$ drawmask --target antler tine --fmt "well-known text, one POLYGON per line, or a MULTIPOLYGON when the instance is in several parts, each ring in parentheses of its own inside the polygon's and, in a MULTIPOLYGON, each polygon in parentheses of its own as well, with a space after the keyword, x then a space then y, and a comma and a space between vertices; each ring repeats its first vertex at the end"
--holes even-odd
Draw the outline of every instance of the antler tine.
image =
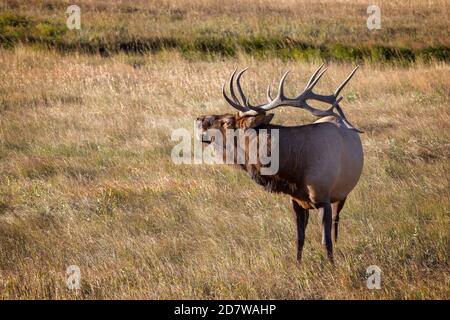
POLYGON ((234 90, 234 86, 233 84, 235 75, 238 69, 237 67, 232 74, 230 78, 229 85, 230 93, 232 98, 235 102, 239 103, 239 101, 236 96, 234 90))
POLYGON ((340 92, 343 88, 349 81, 352 77, 359 67, 360 66, 356 66, 350 74, 336 90, 334 93, 335 98, 336 97, 338 96, 340 92))
POLYGON ((238 110, 242 112, 245 112, 249 110, 245 108, 238 104, 227 96, 225 89, 225 83, 222 87, 222 92, 223 96, 228 103, 233 107, 238 110))
POLYGON ((225 83, 222 87, 222 94, 225 99, 231 106, 240 111, 241 114, 256 114, 260 112, 265 112, 257 107, 250 106, 249 99, 245 95, 240 85, 240 78, 247 69, 246 68, 240 72, 239 73, 236 78, 236 84, 239 94, 242 98, 242 102, 238 99, 235 93, 234 88, 235 74, 236 76, 237 69, 235 69, 230 78, 229 85, 230 90, 231 98, 226 94, 225 87, 225 83))
POLYGON ((269 103, 274 99, 271 97, 271 90, 270 83, 267 88, 267 94, 266 92, 267 100, 269 103))
POLYGON ((243 91, 240 82, 241 76, 246 72, 248 68, 246 68, 239 72, 236 78, 236 85, 239 93, 242 100, 242 104, 243 102, 245 107, 249 106, 247 104, 247 100, 248 100, 243 91))
POLYGON ((280 81, 279 86, 277 97, 274 99, 278 99, 283 100, 285 99, 284 92, 284 86, 285 80, 290 71, 289 70, 285 72, 280 81))
POLYGON ((309 86, 306 90, 306 91, 311 90, 313 89, 323 75, 327 70, 329 68, 327 68, 323 69, 320 73, 309 86))
POLYGON ((262 110, 257 106, 252 106, 249 101, 249 97, 246 97, 241 86, 240 79, 241 81, 241 76, 246 72, 248 68, 244 68, 241 72, 240 71, 236 78, 236 85, 241 98, 244 105, 243 107, 246 109, 246 114, 253 114, 265 112, 262 110))
POLYGON ((321 63, 323 64, 319 66, 319 67, 313 74, 308 81, 306 85, 304 90, 306 90, 311 84, 314 80, 317 75, 324 65, 324 63, 321 63))

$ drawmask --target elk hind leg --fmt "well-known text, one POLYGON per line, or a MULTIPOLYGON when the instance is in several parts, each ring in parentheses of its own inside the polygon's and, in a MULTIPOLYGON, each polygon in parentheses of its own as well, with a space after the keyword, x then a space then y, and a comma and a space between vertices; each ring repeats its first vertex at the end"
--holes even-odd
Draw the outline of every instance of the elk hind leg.
POLYGON ((334 261, 333 256, 333 247, 331 235, 332 223, 332 210, 330 202, 325 202, 327 203, 323 203, 319 209, 319 214, 322 221, 322 243, 325 247, 327 253, 328 259, 332 262, 334 261))
POLYGON ((332 205, 332 229, 333 243, 336 243, 338 238, 338 232, 339 216, 340 212, 344 206, 346 199, 345 197, 343 200, 336 202, 335 201, 332 205))

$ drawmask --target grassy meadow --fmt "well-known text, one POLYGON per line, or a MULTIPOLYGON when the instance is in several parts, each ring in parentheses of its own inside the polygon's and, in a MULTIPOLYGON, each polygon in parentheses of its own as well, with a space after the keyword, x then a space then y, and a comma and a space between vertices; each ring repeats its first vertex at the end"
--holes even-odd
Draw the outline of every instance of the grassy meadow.
MULTIPOLYGON (((320 1, 316 7, 305 1, 282 0, 278 6, 268 0, 235 3, 228 2, 169 0, 157 6, 156 1, 114 2, 88 0, 78 1, 82 9, 82 34, 75 35, 66 30, 45 33, 46 23, 58 30, 65 20, 66 1, 0 1, 0 138, 0 299, 443 299, 450 299, 449 253, 450 249, 450 87, 448 1, 380 2, 386 27, 369 34, 366 28, 366 3, 362 1, 320 1), (263 101, 267 84, 275 85, 284 70, 292 69, 285 88, 290 95, 303 86, 318 64, 325 60, 330 67, 318 86, 318 92, 331 93, 358 62, 362 67, 344 90, 342 106, 352 124, 366 132, 362 136, 365 158, 363 176, 342 210, 335 266, 328 264, 322 246, 319 218, 312 211, 301 266, 295 259, 295 228, 288 196, 266 193, 241 171, 222 165, 175 165, 170 159, 172 129, 191 128, 197 115, 231 112, 222 97, 221 86, 237 66, 250 66, 243 85, 254 101, 263 101), (382 289, 369 291, 366 286, 366 267, 377 264, 382 270, 382 289), (65 270, 70 264, 81 267, 81 290, 67 290, 65 270), (232 43, 233 51, 229 54, 194 45, 200 38, 232 43), (412 57, 373 58, 372 48, 390 48, 396 52, 411 52, 412 57), (287 39, 295 39, 293 46, 254 46, 258 39, 287 39), (333 57, 334 47, 362 49, 362 55, 333 57), (174 39, 173 46, 150 47, 151 40, 174 39), (119 45, 131 39, 142 44, 143 51, 119 45), (194 43, 193 47, 184 48, 182 43, 194 43), (22 25, 10 20, 24 19, 22 25), (236 37, 226 35, 234 29, 236 37), (246 51, 245 40, 252 45, 246 51)), ((276 110, 275 123, 290 125, 309 123, 315 119, 306 112, 284 108, 276 110)))

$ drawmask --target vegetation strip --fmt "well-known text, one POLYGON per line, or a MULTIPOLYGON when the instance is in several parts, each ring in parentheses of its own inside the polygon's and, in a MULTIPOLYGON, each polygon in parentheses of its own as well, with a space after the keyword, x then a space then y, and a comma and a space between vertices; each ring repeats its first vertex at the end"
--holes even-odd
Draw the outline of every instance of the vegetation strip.
POLYGON ((48 49, 55 49, 62 52, 74 52, 105 55, 122 52, 136 54, 152 53, 165 50, 178 50, 187 58, 203 58, 211 56, 221 56, 232 57, 240 53, 252 55, 258 58, 277 57, 286 60, 304 60, 308 61, 321 59, 339 61, 405 62, 426 61, 450 61, 450 47, 445 45, 430 46, 416 49, 401 47, 363 44, 359 46, 351 46, 338 43, 331 43, 327 45, 318 45, 294 39, 288 36, 276 35, 272 37, 256 35, 251 36, 227 35, 220 36, 214 35, 198 35, 193 39, 176 36, 146 36, 138 38, 131 36, 106 38, 100 36, 88 39, 69 36, 66 26, 62 23, 51 22, 46 20, 38 21, 32 21, 24 16, 11 13, 0 14, 0 46, 4 48, 11 48, 19 44, 27 44, 48 49))

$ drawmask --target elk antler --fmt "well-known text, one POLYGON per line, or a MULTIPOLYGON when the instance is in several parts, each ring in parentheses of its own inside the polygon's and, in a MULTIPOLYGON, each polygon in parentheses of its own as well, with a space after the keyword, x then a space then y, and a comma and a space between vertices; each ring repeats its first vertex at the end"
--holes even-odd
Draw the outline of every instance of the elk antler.
POLYGON ((361 133, 361 131, 353 126, 346 118, 344 113, 339 104, 343 97, 338 97, 339 93, 352 77, 358 68, 358 65, 335 91, 332 95, 323 95, 317 94, 312 91, 315 86, 326 71, 327 67, 322 70, 323 64, 313 73, 303 91, 296 98, 287 98, 284 94, 284 83, 289 71, 284 74, 280 81, 277 96, 273 99, 271 95, 270 84, 267 90, 267 97, 268 103, 255 106, 251 105, 248 98, 244 94, 240 84, 241 75, 247 70, 247 68, 238 73, 236 80, 236 86, 241 100, 238 99, 234 91, 233 83, 237 69, 232 73, 229 83, 231 98, 227 96, 224 85, 222 89, 223 95, 227 102, 233 107, 240 111, 240 115, 255 115, 282 106, 290 106, 305 109, 310 112, 315 116, 322 117, 331 115, 336 117, 336 119, 342 123, 348 128, 361 133), (316 109, 308 104, 306 100, 315 100, 329 104, 332 106, 325 110, 316 109), (335 114, 334 110, 338 111, 335 114))

